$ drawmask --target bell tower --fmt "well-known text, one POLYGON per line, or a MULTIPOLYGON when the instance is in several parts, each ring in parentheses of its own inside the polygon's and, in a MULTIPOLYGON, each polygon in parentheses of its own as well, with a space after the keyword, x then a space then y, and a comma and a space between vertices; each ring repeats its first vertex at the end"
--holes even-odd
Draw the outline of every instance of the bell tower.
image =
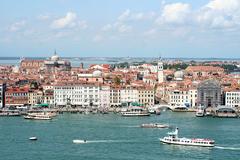
POLYGON ((158 77, 158 83, 160 83, 164 82, 164 78, 163 69, 163 64, 161 56, 158 60, 158 70, 157 71, 158 75, 157 79, 158 77))

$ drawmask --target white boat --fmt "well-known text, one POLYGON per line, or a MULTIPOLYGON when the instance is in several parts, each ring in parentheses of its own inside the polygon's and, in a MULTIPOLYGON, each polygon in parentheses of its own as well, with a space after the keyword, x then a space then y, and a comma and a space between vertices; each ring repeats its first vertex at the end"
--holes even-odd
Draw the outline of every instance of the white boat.
POLYGON ((214 142, 215 144, 214 140, 206 139, 196 138, 192 139, 188 138, 179 138, 178 135, 178 128, 176 128, 174 132, 168 132, 168 136, 166 137, 160 138, 160 140, 162 143, 169 144, 182 145, 191 146, 208 147, 214 147, 214 142))
POLYGON ((141 127, 144 128, 167 128, 170 126, 166 124, 156 123, 150 123, 148 124, 142 124, 141 127))
POLYGON ((32 118, 35 120, 51 120, 52 118, 48 115, 38 115, 32 118))
POLYGON ((203 117, 204 115, 204 110, 203 109, 199 107, 197 110, 195 115, 197 116, 195 117, 203 117))
POLYGON ((37 140, 37 137, 30 137, 29 140, 37 140))
POLYGON ((126 111, 122 111, 121 114, 123 116, 129 117, 136 116, 150 116, 150 112, 149 114, 148 111, 145 109, 141 107, 129 107, 126 111))
POLYGON ((81 140, 75 139, 77 140, 73 140, 73 143, 79 144, 83 144, 88 142, 85 140, 81 140))
POLYGON ((29 114, 23 117, 26 119, 37 120, 51 120, 52 119, 51 116, 42 114, 33 114, 35 115, 31 114, 29 114))

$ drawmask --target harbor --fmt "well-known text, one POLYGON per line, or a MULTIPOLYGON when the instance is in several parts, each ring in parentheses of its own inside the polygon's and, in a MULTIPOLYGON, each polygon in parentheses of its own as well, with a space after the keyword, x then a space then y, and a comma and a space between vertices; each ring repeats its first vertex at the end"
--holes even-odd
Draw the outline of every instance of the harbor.
POLYGON ((112 113, 106 114, 73 114, 67 113, 61 114, 49 121, 34 121, 26 120, 21 117, 0 117, 0 122, 1 132, 0 136, 1 144, 0 142, 1 155, 7 160, 18 159, 16 160, 37 159, 69 159, 73 160, 84 159, 92 160, 97 159, 125 159, 136 160, 134 159, 144 160, 149 158, 159 160, 171 159, 175 160, 196 159, 217 159, 221 160, 230 159, 239 159, 240 138, 238 133, 240 130, 239 123, 239 119, 223 119, 221 120, 209 117, 200 118, 196 118, 194 113, 183 113, 167 111, 158 116, 154 115, 143 117, 124 117, 112 113), (181 135, 188 137, 193 137, 215 139, 215 147, 211 148, 203 148, 186 146, 172 145, 167 145, 160 143, 159 138, 164 136, 172 129, 141 128, 139 125, 152 122, 168 124, 181 129, 181 135), (77 139, 86 140, 87 144, 74 144, 73 141, 77 139), (32 142, 27 139, 34 136, 39 140, 32 142), (6 149, 6 144, 10 149, 6 149), (39 150, 42 153, 39 155, 39 150))

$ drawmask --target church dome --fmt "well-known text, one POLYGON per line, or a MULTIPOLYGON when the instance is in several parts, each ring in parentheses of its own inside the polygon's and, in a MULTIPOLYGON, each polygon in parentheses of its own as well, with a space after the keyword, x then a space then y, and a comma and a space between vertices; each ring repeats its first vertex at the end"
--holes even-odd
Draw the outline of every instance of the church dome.
POLYGON ((93 76, 96 77, 100 77, 102 74, 102 72, 98 70, 97 70, 93 72, 93 76))
POLYGON ((176 71, 174 74, 175 79, 183 79, 184 75, 184 73, 181 69, 181 71, 176 71))
POLYGON ((59 56, 57 55, 56 50, 54 54, 51 58, 51 60, 54 61, 58 61, 59 60, 59 56))

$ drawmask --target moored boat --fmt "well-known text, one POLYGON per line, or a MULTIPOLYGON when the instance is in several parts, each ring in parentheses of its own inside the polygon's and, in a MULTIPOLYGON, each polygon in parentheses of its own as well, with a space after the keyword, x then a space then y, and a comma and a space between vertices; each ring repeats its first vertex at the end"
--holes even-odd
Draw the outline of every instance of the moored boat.
POLYGON ((204 115, 204 109, 201 108, 203 107, 199 107, 197 110, 195 115, 197 116, 195 117, 203 117, 204 115))
POLYGON ((22 114, 18 111, 20 110, 0 110, 0 116, 19 116, 22 114))
POLYGON ((176 128, 174 132, 168 132, 168 136, 167 137, 159 138, 160 142, 167 144, 182 145, 191 146, 208 147, 214 147, 214 142, 215 144, 214 140, 207 139, 195 138, 192 139, 188 138, 179 138, 178 135, 178 128, 176 128))
POLYGON ((51 120, 52 118, 52 116, 47 114, 29 114, 23 117, 26 119, 37 120, 51 120))
POLYGON ((148 111, 142 107, 130 107, 125 111, 123 111, 122 110, 121 115, 126 117, 139 116, 150 116, 150 112, 149 114, 148 111))

